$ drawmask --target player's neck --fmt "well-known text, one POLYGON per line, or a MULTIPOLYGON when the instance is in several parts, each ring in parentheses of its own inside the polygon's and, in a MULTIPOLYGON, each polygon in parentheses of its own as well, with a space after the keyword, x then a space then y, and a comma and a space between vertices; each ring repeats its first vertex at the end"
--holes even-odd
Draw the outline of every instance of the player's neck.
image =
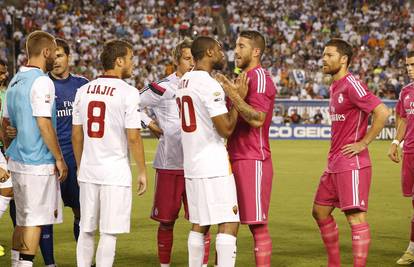
POLYGON ((201 62, 197 62, 194 68, 194 70, 199 71, 205 71, 209 73, 210 75, 211 73, 213 69, 213 68, 212 64, 207 63, 209 62, 199 61, 201 62))
POLYGON ((68 78, 70 73, 68 69, 67 71, 66 71, 59 75, 57 74, 52 73, 54 72, 50 72, 50 73, 53 77, 54 78, 57 80, 64 80, 68 78))
POLYGON ((346 68, 342 68, 342 69, 332 76, 332 80, 335 81, 337 81, 341 79, 347 75, 348 73, 348 69, 346 68))
POLYGON ((44 72, 46 72, 46 65, 43 59, 36 57, 37 58, 32 58, 28 59, 26 66, 36 67, 40 69, 44 72))
POLYGON ((122 79, 122 76, 121 71, 115 70, 107 70, 106 72, 105 70, 103 75, 106 76, 114 76, 120 79, 122 79))
POLYGON ((256 68, 261 65, 260 61, 253 60, 252 59, 250 63, 244 70, 243 68, 243 72, 247 72, 255 68, 256 68))

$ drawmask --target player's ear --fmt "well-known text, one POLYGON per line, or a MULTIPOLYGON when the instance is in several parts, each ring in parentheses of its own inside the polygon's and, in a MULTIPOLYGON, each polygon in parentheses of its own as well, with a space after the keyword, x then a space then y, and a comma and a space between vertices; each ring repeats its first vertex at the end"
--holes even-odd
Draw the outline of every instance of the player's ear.
POLYGON ((209 48, 206 50, 206 54, 208 57, 212 57, 214 53, 213 49, 209 48))
POLYGON ((348 57, 347 55, 342 55, 340 58, 340 63, 343 64, 347 65, 348 57))
POLYGON ((123 57, 117 57, 115 61, 115 65, 119 66, 117 67, 122 67, 124 61, 123 57))
POLYGON ((260 57, 261 53, 261 52, 260 48, 253 48, 253 56, 256 57, 260 57))
POLYGON ((50 51, 51 53, 50 48, 44 47, 46 48, 43 48, 41 52, 44 57, 47 58, 50 56, 50 51))

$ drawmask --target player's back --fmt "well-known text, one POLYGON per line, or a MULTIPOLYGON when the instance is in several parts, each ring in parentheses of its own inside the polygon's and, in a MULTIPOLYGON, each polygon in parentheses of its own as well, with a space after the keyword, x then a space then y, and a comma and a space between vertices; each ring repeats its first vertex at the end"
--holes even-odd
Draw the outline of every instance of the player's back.
POLYGON ((84 138, 84 143, 79 175, 78 180, 83 181, 102 184, 113 184, 129 186, 131 183, 131 177, 128 158, 128 149, 126 132, 127 114, 134 111, 128 110, 134 107, 135 111, 139 111, 139 93, 137 89, 129 85, 122 80, 115 77, 106 76, 102 76, 81 87, 76 96, 74 107, 74 121, 79 120, 83 126, 84 138))
POLYGON ((211 118, 228 112, 225 103, 224 92, 219 83, 210 76, 208 72, 202 71, 192 71, 186 73, 180 81, 179 88, 177 91, 177 99, 181 112, 182 127, 181 132, 184 156, 184 170, 186 178, 203 178, 224 176, 229 174, 229 169, 228 155, 224 143, 224 139, 220 136, 215 128, 211 118))

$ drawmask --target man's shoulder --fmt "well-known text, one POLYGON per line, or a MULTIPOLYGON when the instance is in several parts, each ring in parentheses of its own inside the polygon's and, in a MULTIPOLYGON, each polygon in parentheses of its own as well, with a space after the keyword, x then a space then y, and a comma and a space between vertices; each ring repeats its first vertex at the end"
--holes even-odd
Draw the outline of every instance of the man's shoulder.
POLYGON ((80 75, 74 74, 71 73, 71 76, 72 80, 80 84, 81 85, 87 84, 90 81, 85 77, 80 75))

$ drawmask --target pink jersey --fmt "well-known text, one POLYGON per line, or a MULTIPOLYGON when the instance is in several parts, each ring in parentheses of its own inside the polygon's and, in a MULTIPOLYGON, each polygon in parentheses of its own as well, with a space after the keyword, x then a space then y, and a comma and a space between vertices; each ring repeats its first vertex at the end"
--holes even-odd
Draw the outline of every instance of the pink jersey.
POLYGON ((397 107, 399 108, 398 113, 402 117, 400 118, 405 118, 407 123, 406 130, 404 138, 404 144, 403 149, 404 153, 414 153, 414 82, 402 88, 404 89, 401 91, 399 99, 397 103, 397 107))
POLYGON ((328 166, 327 171, 331 173, 336 173, 351 170, 361 169, 371 165, 368 149, 364 150, 357 155, 350 158, 342 154, 341 150, 343 146, 360 141, 365 135, 367 131, 369 114, 381 103, 380 99, 373 95, 362 82, 349 73, 339 80, 332 83, 330 90, 331 97, 330 98, 329 111, 332 124, 331 129, 331 146, 328 157, 328 166))
POLYGON ((235 130, 228 140, 227 145, 228 150, 231 161, 243 159, 265 160, 271 157, 271 154, 269 142, 269 129, 273 112, 274 102, 276 94, 276 88, 268 72, 258 65, 257 67, 247 72, 247 75, 249 79, 249 89, 245 101, 256 110, 266 113, 266 118, 264 124, 259 128, 253 128, 239 115, 235 130))

